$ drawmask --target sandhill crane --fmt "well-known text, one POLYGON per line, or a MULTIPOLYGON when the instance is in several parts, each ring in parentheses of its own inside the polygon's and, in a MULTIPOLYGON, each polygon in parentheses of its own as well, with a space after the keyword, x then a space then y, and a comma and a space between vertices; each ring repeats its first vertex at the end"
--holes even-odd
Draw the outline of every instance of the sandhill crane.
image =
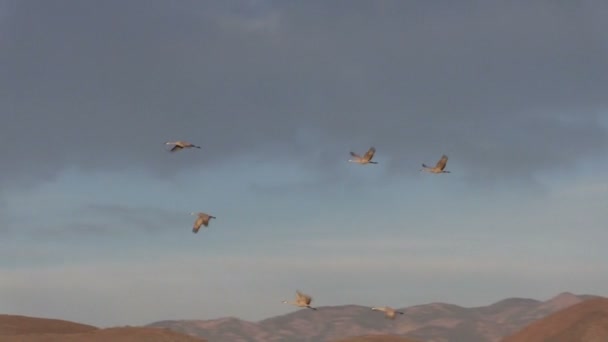
POLYGON ((194 145, 188 142, 184 141, 177 141, 173 142, 167 142, 164 144, 169 145, 174 145, 170 150, 170 152, 174 152, 185 148, 201 148, 200 146, 194 145))
POLYGON ((446 166, 448 159, 448 157, 444 154, 434 167, 430 167, 423 163, 422 166, 423 168, 419 171, 426 171, 432 173, 438 174, 439 173, 450 173, 450 171, 443 170, 446 166))
POLYGON ((362 165, 369 164, 378 164, 377 162, 371 161, 376 151, 374 147, 370 147, 368 151, 365 153, 363 157, 362 157, 357 154, 353 152, 350 152, 350 155, 354 158, 347 160, 350 162, 357 163, 362 165))
POLYGON ((403 312, 399 311, 397 311, 390 307, 387 306, 383 307, 373 307, 372 310, 376 311, 380 311, 384 312, 386 318, 393 319, 395 319, 397 313, 400 314, 404 314, 403 312))
POLYGON ((315 308, 310 306, 311 301, 312 303, 312 298, 308 295, 304 294, 298 290, 296 290, 296 301, 294 302, 290 302, 286 300, 283 300, 282 303, 290 304, 295 306, 308 308, 314 310, 318 310, 315 308))
POLYGON ((215 219, 216 217, 207 214, 202 212, 196 213, 192 212, 191 215, 196 215, 198 216, 195 222, 194 223, 192 230, 193 233, 197 233, 199 230, 201 226, 203 226, 208 227, 208 226, 210 219, 215 219))

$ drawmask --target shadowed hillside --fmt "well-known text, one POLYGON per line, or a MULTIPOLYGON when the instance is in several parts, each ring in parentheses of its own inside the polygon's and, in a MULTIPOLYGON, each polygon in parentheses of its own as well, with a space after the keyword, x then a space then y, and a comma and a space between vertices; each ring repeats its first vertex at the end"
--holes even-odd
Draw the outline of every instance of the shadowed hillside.
POLYGON ((594 298, 559 311, 541 320, 534 322, 519 332, 511 336, 504 339, 503 342, 603 342, 608 341, 608 298, 594 298))
POLYGON ((5 342, 103 342, 107 341, 122 342, 205 342, 201 338, 189 336, 166 329, 138 327, 120 327, 104 329, 99 329, 93 326, 61 320, 10 315, 0 315, 0 341, 5 342))
POLYGON ((329 341, 352 337, 372 335, 395 335, 426 342, 496 342, 521 329, 532 322, 564 308, 581 302, 595 296, 579 296, 569 293, 563 293, 544 302, 532 299, 512 298, 500 301, 488 306, 468 308, 442 303, 434 303, 399 309, 405 313, 394 320, 385 319, 381 313, 372 311, 369 307, 353 305, 326 307, 319 307, 317 312, 306 309, 263 320, 257 323, 244 321, 236 318, 225 318, 213 320, 194 320, 162 321, 153 323, 148 326, 164 327, 183 333, 203 337, 213 341, 266 341, 270 342, 329 341))
POLYGON ((332 341, 333 342, 423 342, 421 341, 414 340, 410 338, 390 335, 368 335, 362 336, 353 337, 332 341))

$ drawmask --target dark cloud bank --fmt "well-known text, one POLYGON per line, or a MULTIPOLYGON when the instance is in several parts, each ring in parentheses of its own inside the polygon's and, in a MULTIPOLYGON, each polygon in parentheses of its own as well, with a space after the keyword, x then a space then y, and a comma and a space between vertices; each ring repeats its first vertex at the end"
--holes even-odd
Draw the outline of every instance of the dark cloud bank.
POLYGON ((0 18, 2 30, 0 60, 0 151, 1 161, 0 184, 47 179, 66 166, 109 171, 141 166, 161 175, 170 175, 177 167, 210 164, 247 153, 269 158, 265 148, 274 143, 320 167, 346 160, 348 149, 363 150, 373 144, 396 172, 416 172, 421 162, 433 163, 444 152, 463 170, 489 179, 529 179, 536 171, 567 167, 606 150, 607 130, 598 123, 605 114, 608 89, 608 25, 604 20, 608 4, 596 0, 574 4, 565 1, 511 2, 485 1, 445 2, 409 1, 353 1, 261 2, 258 6, 236 1, 213 5, 198 1, 12 1, 6 2, 9 12, 0 18), (163 141, 182 138, 205 146, 197 158, 162 153, 163 141))

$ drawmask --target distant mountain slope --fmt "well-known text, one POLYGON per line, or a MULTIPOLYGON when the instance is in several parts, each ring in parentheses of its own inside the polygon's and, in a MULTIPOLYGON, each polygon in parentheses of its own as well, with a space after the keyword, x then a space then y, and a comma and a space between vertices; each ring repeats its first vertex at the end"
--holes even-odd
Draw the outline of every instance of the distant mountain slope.
POLYGON ((148 326, 163 327, 179 332, 207 338, 211 341, 299 342, 330 341, 353 337, 369 335, 387 335, 406 336, 416 340, 427 342, 497 342, 534 321, 567 307, 595 297, 585 295, 579 296, 569 293, 563 293, 546 301, 520 298, 509 298, 484 307, 465 308, 456 305, 441 303, 434 303, 399 309, 405 313, 394 320, 386 320, 381 313, 373 311, 369 308, 355 305, 320 307, 315 311, 306 309, 263 320, 257 323, 240 320, 236 318, 227 318, 212 320, 188 320, 155 322, 148 326))
POLYGON ((367 335, 363 336, 351 337, 347 338, 333 341, 331 342, 423 342, 421 341, 414 340, 410 338, 391 335, 367 335))
POLYGON ((529 325, 518 333, 504 339, 503 342, 604 342, 608 341, 608 298, 596 298, 585 301, 561 310, 529 325))
POLYGON ((5 342, 104 342, 108 341, 117 342, 202 342, 206 341, 198 337, 189 336, 166 329, 139 327, 121 327, 102 329, 93 326, 62 320, 12 315, 0 315, 0 341, 5 342))

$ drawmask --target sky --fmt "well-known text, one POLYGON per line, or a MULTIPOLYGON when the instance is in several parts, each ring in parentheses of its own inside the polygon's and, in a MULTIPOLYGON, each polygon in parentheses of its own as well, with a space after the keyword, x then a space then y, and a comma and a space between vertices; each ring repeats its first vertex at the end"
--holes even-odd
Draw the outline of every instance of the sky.
POLYGON ((296 288, 311 295, 316 306, 351 304, 402 307, 433 302, 447 302, 465 306, 486 305, 510 296, 545 300, 564 291, 608 296, 607 248, 608 184, 606 153, 608 145, 608 3, 597 0, 576 2, 558 1, 278 1, 42 0, 0 0, 0 311, 6 313, 66 319, 101 326, 145 324, 164 319, 208 319, 231 316, 254 321, 296 310, 280 301, 294 297, 296 288), (362 153, 374 145, 379 165, 348 164, 349 151, 362 153), (421 163, 432 164, 447 153, 449 174, 419 173, 421 163), (193 211, 216 215, 209 227, 192 234, 193 211), (203 147, 169 154, 164 142, 183 139, 203 147))

